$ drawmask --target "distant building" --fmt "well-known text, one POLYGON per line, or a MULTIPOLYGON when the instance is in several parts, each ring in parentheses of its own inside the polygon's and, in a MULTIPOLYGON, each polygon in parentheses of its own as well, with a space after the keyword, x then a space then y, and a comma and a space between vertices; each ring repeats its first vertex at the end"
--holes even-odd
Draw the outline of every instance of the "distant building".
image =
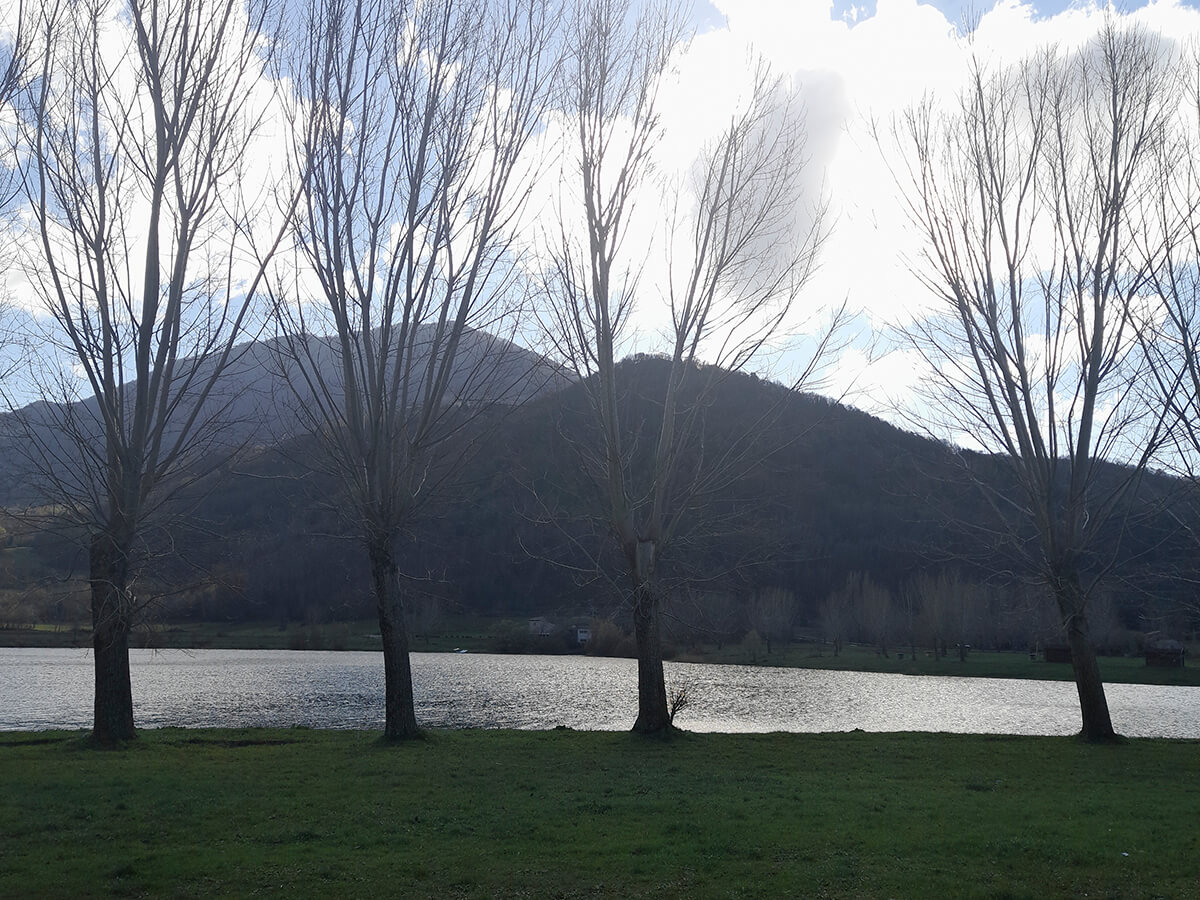
POLYGON ((1184 667, 1186 650, 1179 641, 1168 639, 1158 639, 1147 643, 1145 647, 1145 661, 1147 666, 1160 667, 1184 667))
POLYGON ((1070 663, 1074 660, 1069 645, 1063 644, 1047 644, 1044 649, 1044 660, 1049 663, 1070 663))
POLYGON ((528 633, 532 636, 544 638, 562 634, 569 644, 578 647, 583 647, 591 640, 592 634, 589 620, 568 621, 564 623, 557 622, 545 616, 539 616, 528 619, 528 633))

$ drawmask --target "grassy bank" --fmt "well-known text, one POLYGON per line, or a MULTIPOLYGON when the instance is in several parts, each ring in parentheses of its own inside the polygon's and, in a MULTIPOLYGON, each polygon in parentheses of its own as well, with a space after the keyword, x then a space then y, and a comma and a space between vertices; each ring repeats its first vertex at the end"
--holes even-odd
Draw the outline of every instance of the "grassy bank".
MULTIPOLYGON (((377 620, 366 620, 316 625, 206 622, 162 625, 137 629, 131 637, 131 646, 165 649, 249 649, 379 650, 381 646, 377 620)), ((0 647, 89 647, 91 640, 91 628, 48 625, 0 627, 0 647)), ((489 638, 487 626, 473 620, 442 634, 428 638, 418 636, 412 642, 415 651, 445 652, 461 647, 478 652, 486 649, 489 638)))
MULTIPOLYGON (((681 653, 676 659, 713 663, 774 666, 891 673, 913 675, 943 675, 969 677, 1024 678, 1055 680, 1073 680, 1072 666, 1068 663, 1047 663, 1042 658, 1031 659, 1028 653, 969 651, 963 660, 953 653, 939 658, 922 651, 915 656, 908 650, 894 651, 884 658, 871 647, 859 645, 845 645, 836 657, 829 645, 812 642, 796 642, 785 645, 775 644, 769 654, 760 646, 731 645, 721 649, 709 647, 698 653, 681 653)), ((1191 656, 1183 668, 1147 667, 1142 657, 1102 656, 1099 662, 1102 674, 1106 682, 1178 685, 1200 685, 1200 661, 1191 656)))
POLYGON ((682 735, 666 743, 619 733, 529 732, 439 732, 411 746, 386 747, 372 734, 352 732, 147 730, 125 751, 93 752, 75 734, 0 734, 0 896, 176 896, 269 894, 282 896, 1079 897, 1200 897, 1200 742, 1134 740, 1117 747, 1086 747, 1070 739, 932 735, 682 735))
MULTIPOLYGON (((836 657, 829 645, 814 641, 774 642, 770 653, 761 641, 704 646, 674 652, 670 657, 678 661, 882 672, 912 675, 938 674, 951 676, 1072 680, 1071 665, 1029 658, 1029 653, 970 651, 964 661, 954 653, 940 658, 924 651, 894 650, 885 658, 871 647, 847 644, 836 657)), ((282 626, 259 623, 197 623, 163 626, 136 632, 134 646, 189 649, 205 648, 250 649, 380 650, 378 626, 373 620, 308 626, 294 623, 282 626)), ((515 646, 528 650, 539 647, 536 638, 514 643, 510 636, 524 630, 524 621, 461 617, 449 623, 441 635, 414 638, 412 648, 416 652, 444 652, 463 649, 473 652, 495 652, 515 646)), ((1107 682, 1200 686, 1200 656, 1192 654, 1184 668, 1148 668, 1141 657, 1100 657, 1101 672, 1107 682)), ((53 647, 90 647, 90 630, 42 625, 0 629, 0 646, 53 647)))

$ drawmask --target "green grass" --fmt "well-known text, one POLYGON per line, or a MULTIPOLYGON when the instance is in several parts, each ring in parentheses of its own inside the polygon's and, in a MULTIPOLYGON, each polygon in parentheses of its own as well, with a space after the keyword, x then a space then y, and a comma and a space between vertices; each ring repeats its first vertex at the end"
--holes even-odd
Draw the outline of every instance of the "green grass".
MULTIPOLYGON (((787 644, 775 642, 770 653, 766 653, 763 645, 732 644, 721 648, 707 647, 698 652, 686 652, 676 655, 677 660, 713 663, 881 672, 915 675, 944 675, 970 677, 1025 678, 1052 680, 1073 680, 1072 665, 1065 663, 1048 663, 1041 659, 1030 660, 1028 652, 990 652, 971 650, 963 661, 954 653, 938 659, 920 649, 915 659, 908 648, 892 649, 888 657, 881 657, 873 647, 847 644, 836 657, 830 646, 812 642, 798 642, 787 644)), ((1105 682, 1180 685, 1200 685, 1200 661, 1191 655, 1183 668, 1146 667, 1143 657, 1104 656, 1098 661, 1105 682)))
MULTIPOLYGON (((280 626, 267 623, 227 623, 211 622, 161 625, 135 630, 131 645, 173 649, 300 649, 377 650, 381 647, 378 622, 372 619, 348 622, 308 626, 297 623, 280 626)), ((91 633, 89 628, 46 625, 0 628, 0 647, 90 647, 91 633)), ((489 636, 478 620, 466 620, 439 636, 414 638, 412 646, 413 651, 440 652, 463 648, 478 652, 486 649, 489 636)))
POLYGON ((666 742, 621 733, 440 731, 410 745, 386 746, 368 732, 192 730, 146 731, 126 750, 90 750, 78 734, 0 734, 0 896, 517 896, 1117 898, 1200 897, 1200 741, 1133 740, 1119 746, 1090 747, 1069 739, 912 734, 680 735, 666 742))

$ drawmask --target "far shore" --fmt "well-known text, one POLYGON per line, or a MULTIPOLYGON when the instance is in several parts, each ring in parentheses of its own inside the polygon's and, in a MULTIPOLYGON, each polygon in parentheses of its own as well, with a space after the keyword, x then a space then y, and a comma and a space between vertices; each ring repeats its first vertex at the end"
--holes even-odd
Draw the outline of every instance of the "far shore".
MULTIPOLYGON (((965 650, 950 645, 944 655, 922 646, 891 645, 886 656, 877 647, 846 643, 837 654, 830 643, 802 638, 788 642, 753 639, 721 644, 700 644, 668 651, 666 659, 679 662, 844 670, 917 675, 1072 680, 1070 663, 1048 662, 1037 652, 965 650)), ((135 631, 130 646, 160 649, 379 650, 378 628, 370 620, 331 624, 207 623, 160 624, 135 631)), ((437 633, 412 639, 412 652, 522 653, 590 652, 588 648, 570 648, 562 641, 522 633, 524 619, 472 619, 451 623, 437 633)), ((1200 654, 1190 654, 1184 666, 1172 668, 1149 666, 1141 655, 1101 656, 1100 665, 1105 682, 1200 686, 1200 654)), ((91 643, 90 629, 65 625, 0 625, 0 647, 89 648, 91 643)), ((626 646, 592 656, 630 656, 630 647, 626 646)))

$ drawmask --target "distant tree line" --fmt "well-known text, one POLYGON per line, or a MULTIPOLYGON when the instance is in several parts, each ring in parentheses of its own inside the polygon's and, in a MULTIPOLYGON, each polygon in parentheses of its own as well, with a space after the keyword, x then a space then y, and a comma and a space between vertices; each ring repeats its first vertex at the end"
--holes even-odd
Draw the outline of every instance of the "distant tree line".
MULTIPOLYGON (((670 648, 740 640, 745 633, 804 633, 832 641, 879 644, 863 593, 886 593, 888 652, 907 647, 914 624, 921 648, 966 643, 979 648, 1020 650, 1064 639, 1036 579, 1020 577, 1016 559, 962 521, 988 521, 989 509, 948 448, 821 397, 797 394, 779 422, 780 433, 805 433, 738 486, 744 511, 732 536, 701 544, 673 580, 665 603, 664 636, 670 648), (758 593, 785 596, 787 628, 770 629, 754 610, 758 593)), ((429 513, 425 544, 400 559, 414 598, 434 598, 447 613, 521 618, 541 614, 594 617, 630 627, 619 586, 596 577, 587 556, 570 554, 572 539, 537 519, 543 502, 574 510, 580 540, 587 536, 584 497, 544 485, 537 499, 513 472, 549 471, 566 407, 583 401, 577 389, 569 388, 517 409, 491 432, 490 453, 476 455, 429 513)), ((353 535, 340 519, 337 482, 311 472, 302 457, 317 450, 301 441, 284 448, 264 448, 213 477, 194 508, 190 571, 164 557, 149 577, 194 587, 164 599, 156 613, 160 621, 332 622, 370 617, 375 610, 353 535)), ((1134 502, 1118 572, 1103 585, 1096 643, 1109 651, 1129 650, 1137 632, 1162 630, 1190 639, 1200 624, 1189 598, 1193 567, 1186 524, 1191 513, 1179 495, 1176 477, 1148 473, 1134 502)), ((15 592, 38 580, 33 567, 65 577, 77 556, 74 540, 53 533, 23 532, 17 521, 9 523, 26 563, 8 557, 11 620, 26 615, 60 621, 73 604, 60 590, 46 589, 43 602, 15 592)), ((725 406, 773 405, 769 386, 743 376, 731 379, 711 419, 722 422, 725 406)), ((665 362, 629 359, 619 369, 630 380, 626 395, 651 405, 665 362)), ((976 456, 983 477, 1001 478, 1003 463, 976 456)))

